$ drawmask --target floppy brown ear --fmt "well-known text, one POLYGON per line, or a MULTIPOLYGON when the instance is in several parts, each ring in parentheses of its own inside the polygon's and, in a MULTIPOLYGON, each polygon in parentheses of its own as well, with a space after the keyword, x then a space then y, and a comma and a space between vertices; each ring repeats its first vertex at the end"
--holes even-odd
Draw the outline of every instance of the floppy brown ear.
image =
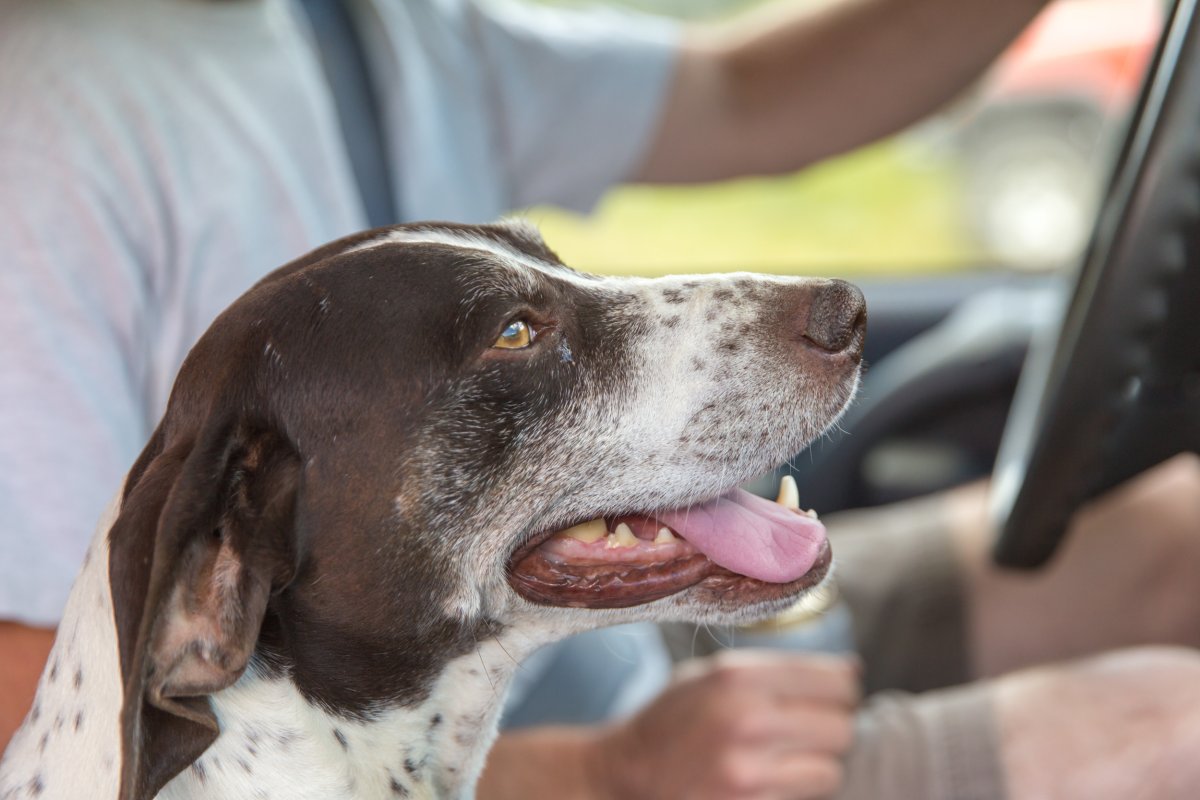
POLYGON ((123 682, 121 800, 148 800, 215 741, 219 729, 206 696, 233 684, 243 672, 253 652, 270 594, 285 585, 294 571, 292 528, 301 467, 295 451, 278 434, 238 422, 210 425, 197 440, 165 444, 161 428, 131 473, 120 513, 109 534, 110 572, 123 682))

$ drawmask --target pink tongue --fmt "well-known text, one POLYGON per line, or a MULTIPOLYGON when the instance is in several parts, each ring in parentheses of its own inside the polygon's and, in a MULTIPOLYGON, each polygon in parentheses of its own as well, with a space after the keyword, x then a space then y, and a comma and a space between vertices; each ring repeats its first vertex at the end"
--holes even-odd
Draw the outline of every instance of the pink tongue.
POLYGON ((684 537, 713 562, 736 573, 766 582, 783 583, 798 579, 810 570, 818 557, 826 537, 824 527, 819 521, 739 489, 702 505, 656 514, 656 518, 684 537))

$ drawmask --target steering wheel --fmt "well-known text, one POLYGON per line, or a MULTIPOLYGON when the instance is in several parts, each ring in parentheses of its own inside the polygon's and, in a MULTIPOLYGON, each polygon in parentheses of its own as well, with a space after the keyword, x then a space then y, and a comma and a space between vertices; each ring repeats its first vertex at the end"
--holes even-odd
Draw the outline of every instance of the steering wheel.
POLYGON ((1069 516, 1087 500, 1181 451, 1200 451, 1200 21, 1196 0, 1178 0, 1169 16, 1090 243, 1059 325, 1030 349, 1002 441, 992 487, 992 510, 1000 531, 994 550, 995 561, 1007 567, 1034 568, 1051 558, 1065 532, 1069 516))

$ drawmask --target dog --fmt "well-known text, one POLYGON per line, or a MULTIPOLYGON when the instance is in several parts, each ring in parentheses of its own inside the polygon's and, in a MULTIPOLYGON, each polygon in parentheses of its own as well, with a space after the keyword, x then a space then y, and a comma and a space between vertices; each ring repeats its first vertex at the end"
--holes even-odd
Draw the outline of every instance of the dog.
POLYGON ((598 626, 646 619, 744 625, 788 608, 827 576, 832 559, 822 526, 791 502, 779 506, 735 488, 795 454, 837 420, 857 391, 866 310, 859 291, 842 281, 733 275, 632 279, 602 278, 568 269, 528 224, 506 222, 483 226, 429 223, 374 230, 329 244, 265 277, 213 322, 182 365, 165 414, 99 527, 74 587, 33 708, 0 765, 0 798, 155 798, 454 798, 470 796, 496 731, 501 697, 520 659, 547 642, 598 626))

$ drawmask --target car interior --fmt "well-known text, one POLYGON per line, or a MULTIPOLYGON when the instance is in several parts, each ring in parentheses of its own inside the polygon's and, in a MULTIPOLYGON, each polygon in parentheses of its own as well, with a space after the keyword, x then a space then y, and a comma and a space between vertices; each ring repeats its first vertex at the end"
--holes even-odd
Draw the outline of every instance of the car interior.
MULTIPOLYGON (((1095 3, 1059 0, 1003 58, 975 92, 907 138, 952 140, 964 193, 955 196, 970 215, 980 207, 980 162, 1001 157, 977 152, 988 124, 995 131, 1027 130, 1035 116, 1042 138, 1058 137, 1038 152, 1005 153, 1004 171, 1056 176, 1055 152, 1067 161, 1085 155, 1095 198, 1069 196, 1070 186, 1028 185, 1017 205, 1043 210, 1042 220, 1061 223, 1051 234, 1069 237, 1066 223, 1048 210, 1072 202, 1089 215, 1088 234, 1051 264, 1045 251, 1014 265, 1012 252, 971 250, 953 270, 913 268, 914 258, 894 269, 850 263, 815 270, 853 279, 866 294, 870 319, 866 353, 868 373, 861 396, 837 428, 792 461, 786 469, 822 513, 886 504, 993 475, 993 510, 1001 531, 994 554, 1004 566, 1031 569, 1044 564, 1055 551, 1071 513, 1087 500, 1178 452, 1200 448, 1200 342, 1192 321, 1199 299, 1200 155, 1194 148, 1200 137, 1200 27, 1192 0, 1107 0, 1095 3), (1061 125, 1066 107, 1077 122, 1061 125)), ((568 256, 583 253, 586 268, 608 271, 600 255, 589 262, 588 239, 570 240, 575 228, 548 211, 546 237, 568 256)), ((625 232, 606 202, 599 210, 595 236, 620 236, 625 232)), ((611 270, 658 274, 667 269, 619 265, 611 270)), ((775 474, 755 486, 764 494, 779 482, 775 474)), ((868 214, 861 214, 858 235, 870 235, 868 214)), ((791 270, 804 275, 814 271, 810 260, 791 270)), ((1017 219, 1000 227, 1015 233, 1023 222, 1017 219)), ((877 189, 866 182, 857 187, 866 195, 877 189)), ((1012 186, 991 186, 996 193, 1015 191, 1012 186)), ((997 200, 987 214, 1003 213, 997 200)))
POLYGON ((1200 450, 1200 338, 1193 327, 1200 293, 1200 264, 1195 256, 1199 218, 1196 145, 1200 116, 1200 34, 1194 1, 1172 5, 1109 179, 1090 241, 1077 266, 1055 275, 939 279, 899 285, 865 283, 871 313, 872 359, 879 367, 868 392, 830 443, 796 462, 796 478, 832 510, 888 503, 993 473, 993 510, 1001 531, 994 553, 1000 564, 1035 569, 1053 556, 1070 516, 1082 503, 1177 453, 1200 450))
MULTIPOLYGON (((587 219, 555 208, 523 209, 566 263, 583 270, 620 275, 747 271, 846 278, 862 289, 869 313, 864 378, 858 398, 837 425, 783 467, 746 487, 772 499, 783 475, 796 479, 801 501, 824 515, 899 502, 990 478, 994 562, 1016 570, 1037 570, 1048 563, 1063 542, 1071 516, 1088 501, 1178 453, 1200 450, 1200 0, 1056 0, 973 91, 909 132, 790 176, 693 187, 617 187, 587 219)), ((387 172, 368 166, 383 160, 379 116, 344 8, 305 1, 335 93, 344 134, 363 163, 353 165, 373 221, 389 219, 387 172)), ((732 13, 759 0, 585 0, 686 17, 732 13)), ((837 596, 816 598, 784 623, 806 623, 837 596)), ((527 0, 558 5, 572 0, 527 0)))
POLYGON ((1194 1, 1181 0, 1173 8, 1128 131, 1089 245, 1055 334, 1037 342, 1024 369, 1002 442, 993 490, 996 514, 1003 527, 994 553, 1001 564, 1019 567, 1038 567, 1054 553, 1070 513, 1082 502, 1175 454, 1200 449, 1200 342, 1194 327, 1196 302, 1200 295, 1200 262, 1195 258, 1199 219, 1196 146, 1200 109, 1200 29, 1194 1))

